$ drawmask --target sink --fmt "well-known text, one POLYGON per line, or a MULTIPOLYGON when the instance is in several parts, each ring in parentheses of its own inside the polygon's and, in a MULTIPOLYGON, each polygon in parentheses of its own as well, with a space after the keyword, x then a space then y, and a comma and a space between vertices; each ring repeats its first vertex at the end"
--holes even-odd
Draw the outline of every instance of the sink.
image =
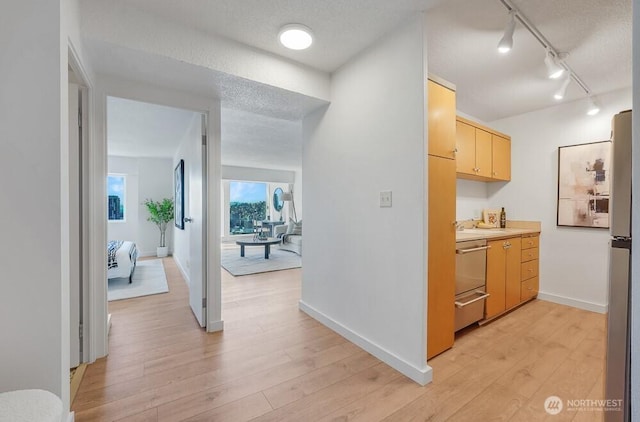
POLYGON ((458 233, 481 234, 486 234, 503 233, 507 233, 507 231, 503 229, 482 229, 475 228, 471 229, 465 229, 461 231, 458 231, 458 233))

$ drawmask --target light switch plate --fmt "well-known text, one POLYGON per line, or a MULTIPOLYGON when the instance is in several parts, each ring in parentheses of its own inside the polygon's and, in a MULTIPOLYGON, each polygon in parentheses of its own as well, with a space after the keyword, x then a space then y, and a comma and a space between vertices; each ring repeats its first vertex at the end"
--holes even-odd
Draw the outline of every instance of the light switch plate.
POLYGON ((380 194, 380 207, 392 207, 392 191, 381 191, 380 194))

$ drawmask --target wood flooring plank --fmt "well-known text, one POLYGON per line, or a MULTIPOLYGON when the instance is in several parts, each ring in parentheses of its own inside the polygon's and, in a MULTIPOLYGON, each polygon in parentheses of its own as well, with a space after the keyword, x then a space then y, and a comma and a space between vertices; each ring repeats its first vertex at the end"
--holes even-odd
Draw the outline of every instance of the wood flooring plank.
MULTIPOLYGON (((203 413, 188 419, 184 419, 185 422, 209 422, 213 421, 220 422, 242 422, 247 421, 271 411, 272 409, 265 397, 261 393, 257 393, 203 413)), ((176 422, 181 419, 175 419, 176 422)))
MULTIPOLYGON (((207 333, 198 326, 188 304, 188 288, 171 257, 163 259, 169 287, 169 293, 108 303, 113 325, 110 335, 109 356, 88 366, 72 407, 76 421, 258 421, 397 421, 496 420, 533 421, 551 418, 544 410, 544 401, 551 393, 566 398, 598 399, 602 397, 606 325, 604 315, 539 300, 532 301, 481 327, 470 327, 458 332, 454 348, 428 361, 434 372, 434 383, 421 387, 299 310, 301 269, 234 277, 221 269, 224 332, 207 333)), ((565 411, 551 420, 597 421, 602 419, 602 411, 565 411)))

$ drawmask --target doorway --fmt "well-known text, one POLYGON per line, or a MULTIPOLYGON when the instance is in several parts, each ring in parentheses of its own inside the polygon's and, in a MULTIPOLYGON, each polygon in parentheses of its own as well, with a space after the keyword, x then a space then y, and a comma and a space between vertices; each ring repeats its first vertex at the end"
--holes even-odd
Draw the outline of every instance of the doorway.
POLYGON ((123 301, 142 296, 169 292, 166 269, 175 265, 188 288, 189 304, 199 327, 206 327, 206 288, 207 284, 206 253, 207 213, 205 205, 207 201, 207 117, 204 113, 121 97, 106 96, 107 168, 107 201, 108 211, 107 236, 109 247, 107 269, 108 301, 123 301))

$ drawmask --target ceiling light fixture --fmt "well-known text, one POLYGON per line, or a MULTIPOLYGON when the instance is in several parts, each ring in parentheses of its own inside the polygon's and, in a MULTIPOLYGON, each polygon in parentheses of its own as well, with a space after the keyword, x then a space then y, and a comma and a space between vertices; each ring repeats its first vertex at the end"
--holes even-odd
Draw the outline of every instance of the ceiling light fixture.
POLYGON ((278 37, 281 44, 287 48, 295 50, 304 50, 311 46, 313 42, 313 36, 311 30, 306 26, 299 24, 289 24, 282 27, 279 32, 278 37))
POLYGON ((513 44, 513 36, 516 24, 515 19, 516 11, 512 9, 509 13, 509 20, 505 29, 504 35, 498 44, 497 48, 500 53, 505 54, 509 52, 512 48, 513 44))
MULTIPOLYGON (((568 78, 574 81, 585 93, 589 97, 591 102, 591 98, 592 92, 586 84, 573 70, 565 60, 568 54, 564 53, 559 53, 546 38, 528 19, 525 15, 515 7, 511 0, 499 0, 503 5, 522 25, 526 29, 530 32, 533 36, 543 47, 547 52, 545 59, 548 71, 549 78, 556 78, 561 77, 564 71, 568 72, 568 78)), ((590 108, 590 116, 598 113, 599 107, 590 108), (597 108, 598 111, 593 111, 597 108)))
POLYGON ((555 55, 548 49, 546 55, 544 62, 547 68, 547 76, 551 79, 556 79, 562 76, 565 70, 559 63, 557 59, 557 55, 555 55))
POLYGON ((589 96, 588 99, 588 106, 587 115, 592 116, 597 115, 600 111, 600 105, 598 101, 595 97, 589 96))
POLYGON ((567 73, 562 82, 559 89, 555 92, 554 97, 557 100, 562 100, 564 97, 566 93, 567 88, 571 80, 571 74, 567 73))

